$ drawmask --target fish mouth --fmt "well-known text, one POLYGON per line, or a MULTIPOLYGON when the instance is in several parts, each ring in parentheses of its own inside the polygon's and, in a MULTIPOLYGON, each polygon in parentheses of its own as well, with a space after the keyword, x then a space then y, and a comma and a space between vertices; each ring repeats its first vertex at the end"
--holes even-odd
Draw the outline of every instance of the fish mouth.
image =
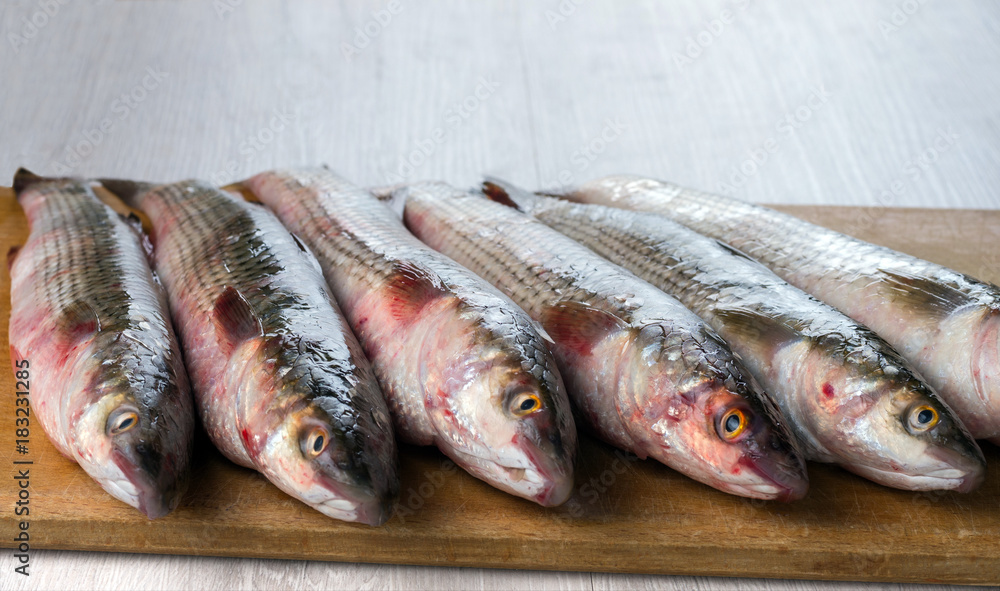
POLYGON ((985 459, 969 457, 949 449, 931 448, 925 452, 926 456, 932 459, 934 463, 918 471, 906 472, 890 468, 881 468, 863 465, 844 465, 845 469, 885 486, 914 491, 951 490, 964 493, 970 492, 980 486, 985 479, 985 459))
POLYGON ((125 453, 116 448, 113 453, 113 462, 122 474, 122 479, 105 479, 101 483, 107 492, 116 498, 138 509, 150 519, 155 519, 165 516, 170 513, 178 506, 182 492, 176 484, 165 487, 159 486, 152 475, 136 466, 125 453))
POLYGON ((531 466, 512 466, 501 464, 494 460, 485 458, 456 449, 450 449, 448 454, 464 469, 474 476, 507 493, 533 501, 545 507, 557 506, 568 500, 572 493, 574 484, 571 475, 567 475, 567 470, 547 467, 545 462, 538 461, 532 453, 526 453, 531 466))
POLYGON ((340 481, 326 475, 317 475, 318 484, 327 494, 327 498, 311 503, 300 495, 294 495, 305 502, 318 511, 330 517, 344 521, 363 523, 372 526, 379 526, 383 524, 392 516, 392 502, 376 493, 368 487, 340 481))
POLYGON ((767 466, 763 461, 741 456, 737 464, 759 478, 761 482, 753 483, 731 483, 730 487, 743 496, 751 498, 789 502, 798 500, 804 497, 808 491, 809 483, 804 467, 798 470, 777 463, 767 466))

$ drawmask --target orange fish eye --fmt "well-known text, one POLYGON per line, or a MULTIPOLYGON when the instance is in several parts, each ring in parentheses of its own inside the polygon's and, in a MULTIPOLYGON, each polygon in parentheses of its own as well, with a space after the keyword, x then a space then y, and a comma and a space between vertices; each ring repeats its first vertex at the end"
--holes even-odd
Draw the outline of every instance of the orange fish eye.
POLYGON ((540 410, 542 406, 541 401, 538 396, 532 393, 524 392, 514 397, 511 402, 510 409, 513 414, 519 417, 526 416, 540 410))
POLYGON ((933 408, 927 405, 919 405, 912 408, 908 417, 908 424, 911 430, 918 432, 924 432, 930 430, 939 423, 940 417, 937 411, 933 408))
POLYGON ((118 414, 109 420, 109 430, 110 434, 115 435, 125 432, 135 427, 139 422, 139 418, 136 412, 132 411, 126 411, 118 414))
POLYGON ((323 427, 315 427, 309 431, 307 437, 303 440, 302 451, 306 458, 313 459, 319 456, 328 447, 330 438, 327 430, 323 427))
POLYGON ((719 431, 720 435, 724 440, 731 441, 739 437, 747 429, 749 422, 748 417, 741 409, 733 408, 726 412, 721 419, 719 425, 719 431))

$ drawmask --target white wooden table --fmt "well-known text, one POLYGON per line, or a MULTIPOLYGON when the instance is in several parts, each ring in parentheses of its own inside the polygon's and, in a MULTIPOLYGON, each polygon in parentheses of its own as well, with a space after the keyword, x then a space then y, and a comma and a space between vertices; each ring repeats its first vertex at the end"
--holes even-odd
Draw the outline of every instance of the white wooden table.
MULTIPOLYGON (((6 0, 0 7, 0 71, 6 86, 0 96, 0 179, 22 165, 44 174, 98 175, 167 180, 198 176, 224 183, 270 167, 324 162, 363 185, 433 177, 469 186, 487 172, 533 188, 566 184, 613 172, 635 172, 762 202, 1000 208, 1000 5, 991 1, 855 0, 821 4, 773 0, 638 2, 547 0, 535 3, 385 1, 338 3, 297 1, 288 6, 274 0, 130 1, 6 0)), ((444 588, 855 589, 858 584, 502 571, 185 557, 37 551, 30 580, 12 575, 10 554, 2 560, 1 588, 444 588)))

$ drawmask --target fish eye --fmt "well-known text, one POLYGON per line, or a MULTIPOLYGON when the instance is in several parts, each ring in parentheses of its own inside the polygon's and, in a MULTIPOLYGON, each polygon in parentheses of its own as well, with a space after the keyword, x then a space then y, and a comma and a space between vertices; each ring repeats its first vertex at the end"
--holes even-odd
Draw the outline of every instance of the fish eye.
POLYGON ((719 422, 718 430, 721 437, 727 441, 732 441, 739 437, 746 429, 749 423, 748 417, 741 409, 733 408, 728 411, 724 414, 719 422))
POLYGON ((116 435, 127 431, 135 427, 139 422, 138 414, 134 411, 130 410, 126 410, 110 416, 108 423, 108 430, 111 435, 116 435))
POLYGON ((928 405, 919 405, 912 408, 908 417, 908 425, 912 431, 923 432, 930 430, 939 423, 940 417, 937 411, 928 405))
POLYGON ((328 431, 322 427, 314 427, 303 440, 302 445, 302 449, 303 453, 308 459, 312 459, 320 455, 328 447, 330 438, 328 431))
POLYGON ((516 416, 520 417, 529 415, 541 409, 541 402, 538 396, 532 393, 525 392, 519 394, 513 398, 510 404, 510 411, 516 416))

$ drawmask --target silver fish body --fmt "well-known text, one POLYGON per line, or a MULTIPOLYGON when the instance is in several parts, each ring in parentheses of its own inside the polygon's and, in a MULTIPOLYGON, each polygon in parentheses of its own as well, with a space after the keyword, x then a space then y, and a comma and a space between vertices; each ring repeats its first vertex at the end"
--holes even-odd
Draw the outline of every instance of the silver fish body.
POLYGON ((31 227, 29 238, 10 263, 11 291, 10 345, 15 376, 31 394, 30 410, 58 451, 75 461, 109 493, 155 519, 175 509, 187 485, 195 418, 188 380, 177 339, 170 323, 165 296, 151 273, 138 233, 98 198, 86 182, 67 179, 43 179, 21 169, 15 178, 14 186, 31 227))
POLYGON ((486 184, 487 193, 513 202, 521 209, 671 294, 712 325, 733 349, 786 415, 807 459, 835 463, 882 484, 912 490, 952 489, 967 491, 979 485, 985 477, 985 459, 971 435, 903 357, 871 330, 791 285, 737 251, 659 215, 535 196, 498 181, 486 184))
POLYGON ((166 288, 186 356, 199 413, 211 440, 229 460, 262 472, 274 485, 330 517, 378 525, 388 519, 398 490, 396 449, 388 411, 368 362, 329 293, 316 261, 264 206, 252 204, 198 180, 147 188, 124 182, 104 181, 105 185, 151 218, 154 264, 166 288))
POLYGON ((399 218, 374 196, 324 169, 317 168, 261 173, 245 183, 316 254, 332 290, 373 365, 402 440, 421 445, 435 444, 465 470, 498 488, 545 505, 559 505, 572 493, 576 433, 562 380, 553 359, 531 319, 508 298, 478 276, 420 242, 406 230, 399 218))
POLYGON ((715 332, 673 298, 534 219, 512 209, 440 183, 420 183, 397 189, 392 197, 402 203, 405 223, 421 240, 478 273, 509 296, 543 327, 553 340, 552 351, 581 417, 603 440, 644 457, 652 457, 697 480, 730 493, 757 498, 790 500, 803 496, 808 485, 803 462, 773 403, 762 393, 715 332))
POLYGON ((559 196, 574 200, 662 214, 705 235, 724 241, 765 265, 783 279, 822 300, 875 331, 908 359, 949 405, 977 439, 1000 438, 1000 288, 936 264, 830 230, 768 208, 728 198, 685 189, 661 181, 631 176, 612 176, 588 182, 559 196))

